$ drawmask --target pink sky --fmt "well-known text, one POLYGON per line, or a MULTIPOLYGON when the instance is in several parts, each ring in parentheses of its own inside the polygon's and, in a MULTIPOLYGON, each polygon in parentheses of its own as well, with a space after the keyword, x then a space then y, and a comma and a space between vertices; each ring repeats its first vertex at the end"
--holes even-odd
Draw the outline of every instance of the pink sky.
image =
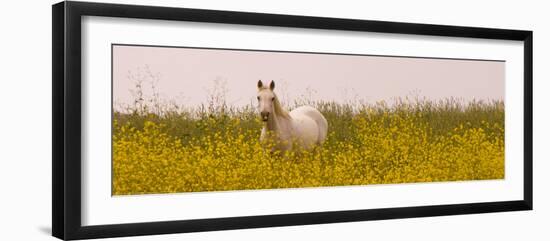
MULTIPOLYGON (((433 100, 451 97, 461 98, 467 101, 472 99, 493 100, 504 100, 505 63, 496 61, 455 60, 439 59, 315 54, 225 50, 217 50, 161 47, 125 46, 117 45, 113 47, 113 98, 115 103, 130 104, 134 99, 130 91, 134 86, 135 79, 129 78, 128 74, 144 74, 147 67, 153 75, 158 75, 158 81, 155 85, 162 100, 173 100, 182 105, 192 107, 206 101, 208 90, 213 88, 215 80, 223 82, 228 91, 226 99, 229 104, 239 106, 255 103, 256 93, 256 82, 260 79, 267 83, 272 79, 276 82, 275 92, 285 101, 291 101, 307 92, 306 89, 314 90, 312 98, 317 99, 342 101, 351 99, 355 96, 368 102, 387 101, 395 97, 413 97, 417 95, 433 100)), ((146 96, 150 94, 149 78, 145 78, 144 88, 146 96)))

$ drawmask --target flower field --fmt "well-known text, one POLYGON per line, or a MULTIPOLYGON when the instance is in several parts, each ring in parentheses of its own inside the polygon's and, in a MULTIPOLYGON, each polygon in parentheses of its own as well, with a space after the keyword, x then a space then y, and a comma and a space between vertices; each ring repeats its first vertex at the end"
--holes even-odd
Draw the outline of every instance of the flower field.
POLYGON ((254 107, 230 108, 204 108, 164 111, 134 110, 113 112, 113 166, 112 195, 213 191, 310 187, 471 180, 504 179, 504 105, 501 101, 464 103, 451 100, 437 102, 425 101, 399 101, 394 104, 342 104, 331 102, 313 102, 309 103, 321 111, 329 122, 329 133, 326 143, 310 151, 297 150, 285 153, 274 153, 262 146, 259 140, 262 123, 254 107))

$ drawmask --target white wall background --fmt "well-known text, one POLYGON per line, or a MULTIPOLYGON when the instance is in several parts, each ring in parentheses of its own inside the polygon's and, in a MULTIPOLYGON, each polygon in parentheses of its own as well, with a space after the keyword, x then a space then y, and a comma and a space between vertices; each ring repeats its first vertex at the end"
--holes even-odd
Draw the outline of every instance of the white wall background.
MULTIPOLYGON (((550 72, 547 59, 550 55, 550 21, 544 1, 479 1, 469 0, 449 1, 427 0, 391 0, 371 2, 342 0, 336 1, 300 0, 255 1, 251 0, 179 0, 118 0, 108 2, 164 5, 211 9, 277 13, 425 23, 534 30, 534 97, 535 101, 534 132, 534 211, 394 220, 286 227, 140 237, 122 238, 117 240, 217 240, 332 240, 344 238, 348 240, 549 240, 548 223, 550 216, 550 190, 546 185, 550 182, 547 141, 546 137, 550 132, 550 110, 545 104, 550 102, 550 72)), ((51 226, 51 5, 55 1, 29 0, 4 3, 0 11, 0 204, 0 240, 55 240, 50 236, 51 226)))

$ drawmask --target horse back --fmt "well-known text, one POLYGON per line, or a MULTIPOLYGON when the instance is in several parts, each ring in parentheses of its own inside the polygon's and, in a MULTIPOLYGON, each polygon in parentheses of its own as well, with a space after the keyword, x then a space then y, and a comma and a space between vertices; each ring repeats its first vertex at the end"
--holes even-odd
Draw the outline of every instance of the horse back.
POLYGON ((297 108, 290 112, 290 115, 294 118, 309 118, 315 124, 316 138, 315 142, 319 144, 323 142, 326 138, 328 130, 328 123, 324 116, 316 109, 310 106, 302 106, 297 108))

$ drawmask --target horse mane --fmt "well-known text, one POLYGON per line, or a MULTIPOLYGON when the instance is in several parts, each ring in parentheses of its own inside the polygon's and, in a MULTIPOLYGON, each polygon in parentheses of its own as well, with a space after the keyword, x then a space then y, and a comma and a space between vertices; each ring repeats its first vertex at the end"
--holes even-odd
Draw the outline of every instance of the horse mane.
POLYGON ((279 100, 276 94, 274 93, 275 98, 273 102, 274 110, 277 115, 287 119, 290 119, 291 117, 287 111, 283 109, 279 100))

